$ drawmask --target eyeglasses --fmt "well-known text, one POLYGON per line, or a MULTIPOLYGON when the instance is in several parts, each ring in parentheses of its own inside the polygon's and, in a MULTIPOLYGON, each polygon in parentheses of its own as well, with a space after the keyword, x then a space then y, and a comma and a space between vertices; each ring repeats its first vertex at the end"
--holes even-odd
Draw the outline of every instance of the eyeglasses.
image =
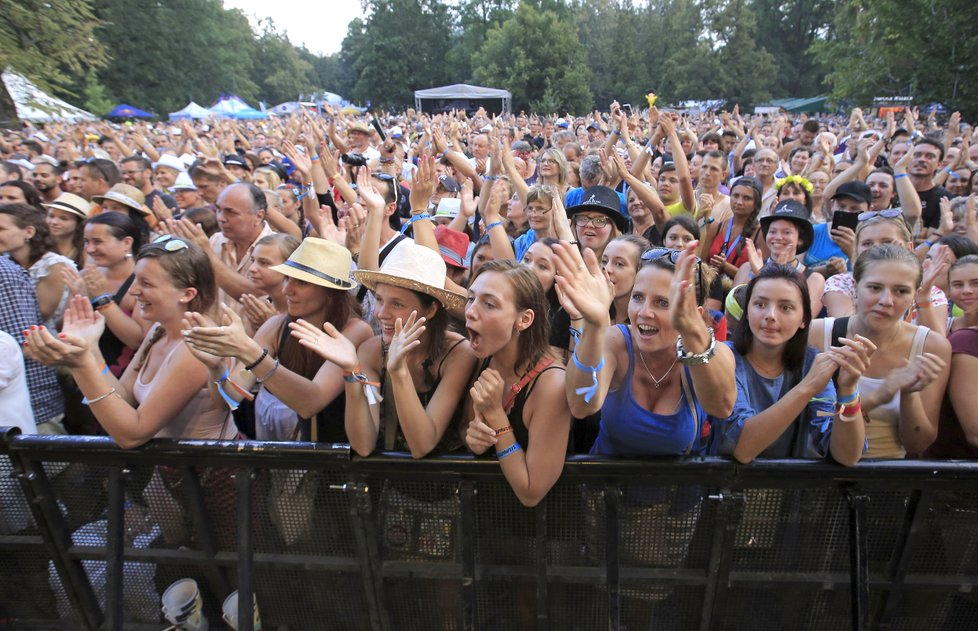
POLYGON ((172 235, 166 234, 158 237, 152 241, 150 245, 160 247, 169 252, 176 252, 189 248, 189 245, 181 239, 173 237, 172 235))
MULTIPOLYGON (((642 253, 641 260, 647 262, 656 261, 667 258, 674 268, 683 252, 684 251, 665 248, 652 248, 642 253)), ((702 261, 700 257, 695 256, 696 269, 695 274, 695 279, 697 290, 697 298, 700 296, 702 273, 702 261)))
POLYGON ((538 161, 538 164, 542 165, 546 164, 553 165, 558 165, 558 161, 550 158, 543 158, 538 161))
POLYGON ((585 227, 589 224, 596 228, 602 228, 609 224, 610 218, 603 216, 589 216, 581 214, 577 214, 573 219, 576 226, 581 227, 585 227))
POLYGON ((550 207, 540 206, 527 206, 525 212, 528 214, 532 214, 545 215, 549 213, 551 209, 550 207))
POLYGON ((861 222, 869 220, 878 217, 887 218, 885 219, 903 218, 903 214, 901 210, 897 209, 886 209, 881 211, 868 211, 860 213, 857 218, 861 222))

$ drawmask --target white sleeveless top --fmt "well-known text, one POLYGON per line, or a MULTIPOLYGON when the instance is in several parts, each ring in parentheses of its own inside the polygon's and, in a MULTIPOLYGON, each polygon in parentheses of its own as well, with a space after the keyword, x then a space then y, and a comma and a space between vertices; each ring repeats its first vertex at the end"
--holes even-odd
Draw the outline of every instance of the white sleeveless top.
MULTIPOLYGON (((906 457, 906 451, 901 442, 899 436, 901 393, 897 392, 890 401, 877 407, 867 416, 869 420, 866 425, 866 438, 868 442, 868 450, 864 453, 863 458, 878 458, 901 459, 906 457)), ((883 387, 886 379, 862 376, 857 383, 861 397, 876 393, 883 387)), ((922 354, 929 329, 923 326, 917 326, 914 334, 908 359, 922 354)), ((835 318, 824 318, 823 333, 823 351, 831 346, 832 330, 835 318)))

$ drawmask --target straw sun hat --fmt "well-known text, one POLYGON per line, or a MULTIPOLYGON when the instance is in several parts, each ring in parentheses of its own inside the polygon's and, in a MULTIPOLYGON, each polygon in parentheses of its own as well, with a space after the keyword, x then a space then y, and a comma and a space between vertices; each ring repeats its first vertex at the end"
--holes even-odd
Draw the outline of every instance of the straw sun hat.
POLYGON ((385 284, 408 289, 431 296, 448 309, 460 308, 465 304, 466 296, 445 289, 446 275, 446 265, 440 254, 427 247, 421 246, 406 240, 400 244, 386 257, 380 271, 370 271, 360 270, 353 272, 354 277, 370 290, 375 290, 378 284, 385 284))
POLYGON ((307 237, 284 263, 268 268, 287 276, 326 288, 349 290, 358 286, 350 277, 352 266, 352 256, 346 248, 332 242, 317 237, 307 237))

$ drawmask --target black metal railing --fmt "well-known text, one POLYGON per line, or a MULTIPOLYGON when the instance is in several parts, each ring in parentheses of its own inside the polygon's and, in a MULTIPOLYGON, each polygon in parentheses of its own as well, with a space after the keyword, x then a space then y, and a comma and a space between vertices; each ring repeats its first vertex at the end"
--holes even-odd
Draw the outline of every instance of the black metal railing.
POLYGON ((247 593, 255 593, 265 630, 592 629, 978 629, 978 491, 978 463, 920 461, 865 462, 850 470, 825 462, 760 461, 745 467, 723 459, 616 460, 576 457, 568 460, 561 479, 544 501, 532 509, 519 505, 493 458, 449 457, 413 460, 404 453, 352 458, 348 446, 293 443, 158 441, 128 452, 101 438, 20 436, 10 429, 0 439, 0 520, 0 629, 162 630, 159 595, 171 582, 188 576, 198 581, 211 628, 220 628, 220 605, 231 590, 239 590, 239 620, 249 620, 247 593))

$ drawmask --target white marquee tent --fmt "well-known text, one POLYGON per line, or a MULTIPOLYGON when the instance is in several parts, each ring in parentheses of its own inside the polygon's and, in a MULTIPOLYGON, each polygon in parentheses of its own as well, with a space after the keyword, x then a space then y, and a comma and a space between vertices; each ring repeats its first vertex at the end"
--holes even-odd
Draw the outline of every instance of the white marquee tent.
POLYGON ((480 106, 484 107, 489 111, 496 110, 506 113, 510 113, 512 96, 509 91, 465 84, 456 84, 447 86, 415 91, 415 106, 417 110, 428 112, 439 112, 454 109, 476 109, 480 106))
POLYGON ((0 75, 7 92, 13 102, 17 118, 22 121, 39 122, 66 121, 73 122, 97 120, 96 116, 91 113, 74 106, 62 100, 47 94, 26 78, 8 67, 0 75))

